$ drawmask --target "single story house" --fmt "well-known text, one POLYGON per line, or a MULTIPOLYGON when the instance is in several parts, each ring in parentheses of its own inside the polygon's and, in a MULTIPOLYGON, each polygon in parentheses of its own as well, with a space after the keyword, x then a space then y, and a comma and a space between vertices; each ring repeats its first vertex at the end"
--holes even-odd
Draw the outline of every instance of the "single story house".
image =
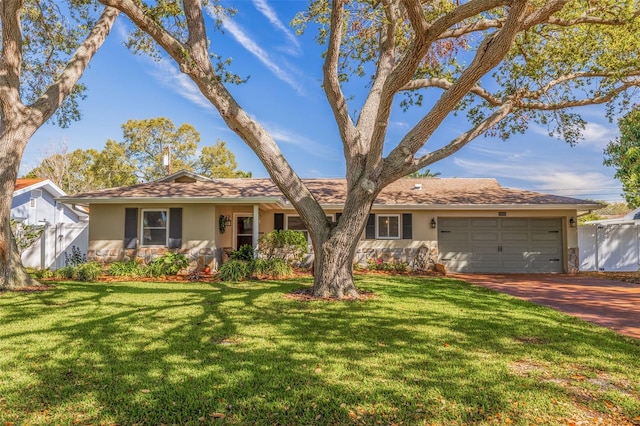
MULTIPOLYGON (((410 266, 421 269, 436 262, 444 264, 448 271, 475 272, 577 272, 578 256, 576 219, 579 213, 602 207, 595 202, 502 187, 495 179, 431 178, 403 178, 385 188, 374 203, 367 226, 362 235, 356 261, 365 263, 368 259, 408 262, 410 266)), ((107 262, 139 258, 147 261, 167 250, 179 250, 192 258, 192 267, 217 267, 228 252, 245 244, 256 246, 260 236, 277 229, 290 229, 306 232, 296 211, 271 180, 264 178, 211 179, 182 171, 157 181, 60 197, 60 201, 88 206, 91 210, 88 257, 107 262)), ((304 179, 305 183, 332 220, 339 220, 346 193, 346 181, 342 179, 304 179)))
POLYGON ((636 209, 619 218, 590 221, 578 227, 578 238, 580 250, 580 271, 589 271, 632 272, 640 270, 640 209, 636 209))
POLYGON ((24 225, 44 226, 40 239, 22 253, 22 264, 28 267, 45 269, 50 268, 54 269, 64 265, 64 257, 65 253, 69 254, 71 247, 75 246, 84 253, 88 247, 88 211, 82 207, 77 207, 56 200, 67 194, 49 179, 39 178, 18 178, 15 184, 10 214, 10 218, 24 225))

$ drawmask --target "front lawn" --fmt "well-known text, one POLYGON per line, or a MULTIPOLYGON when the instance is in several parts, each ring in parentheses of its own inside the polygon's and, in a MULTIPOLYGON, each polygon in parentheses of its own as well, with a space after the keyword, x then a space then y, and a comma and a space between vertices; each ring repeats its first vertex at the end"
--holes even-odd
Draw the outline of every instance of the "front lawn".
POLYGON ((640 424, 640 342, 542 307, 448 278, 366 275, 357 277, 359 287, 377 296, 362 302, 299 301, 285 296, 310 280, 227 283, 58 283, 52 291, 0 294, 0 425, 101 424, 140 425, 186 424, 410 424, 463 425, 474 424, 640 424))

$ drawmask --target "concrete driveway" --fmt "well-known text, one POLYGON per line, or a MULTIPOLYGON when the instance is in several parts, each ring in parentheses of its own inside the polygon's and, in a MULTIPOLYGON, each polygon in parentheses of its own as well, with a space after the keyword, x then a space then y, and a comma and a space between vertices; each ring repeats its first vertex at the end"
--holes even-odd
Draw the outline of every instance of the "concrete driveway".
POLYGON ((489 288, 526 300, 558 310, 585 320, 614 330, 624 335, 640 339, 640 285, 586 276, 557 274, 446 274, 448 276, 489 288))

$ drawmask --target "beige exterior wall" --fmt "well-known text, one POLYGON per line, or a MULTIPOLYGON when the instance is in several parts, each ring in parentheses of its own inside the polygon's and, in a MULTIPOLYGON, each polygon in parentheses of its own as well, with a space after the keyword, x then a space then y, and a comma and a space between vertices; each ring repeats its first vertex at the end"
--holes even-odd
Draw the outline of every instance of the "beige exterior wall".
MULTIPOLYGON (((171 204, 156 204, 145 207, 121 204, 90 205, 89 252, 109 253, 111 257, 117 252, 117 257, 122 257, 123 248, 125 211, 125 207, 139 207, 139 215, 143 209, 154 209, 178 207, 183 208, 182 251, 190 253, 195 257, 202 255, 220 257, 222 248, 235 247, 235 230, 234 217, 244 214, 253 216, 254 210, 253 205, 236 206, 232 205, 190 204, 171 204), (232 223, 222 234, 219 229, 219 219, 221 215, 230 218, 232 223)), ((577 252, 577 227, 569 226, 570 217, 577 221, 576 210, 416 210, 383 209, 373 211, 377 214, 399 215, 401 222, 403 213, 412 213, 412 240, 394 239, 366 239, 362 235, 359 247, 359 261, 365 261, 382 253, 400 257, 404 261, 408 261, 410 253, 425 249, 432 260, 437 254, 438 228, 431 228, 431 222, 434 218, 437 224, 441 217, 494 217, 561 218, 563 225, 563 238, 565 250, 565 271, 573 272, 573 263, 577 262, 572 253, 577 252)), ((274 214, 297 215, 294 210, 260 210, 258 220, 260 237, 274 230, 274 214)), ((334 218, 338 210, 327 210, 327 214, 334 218)))

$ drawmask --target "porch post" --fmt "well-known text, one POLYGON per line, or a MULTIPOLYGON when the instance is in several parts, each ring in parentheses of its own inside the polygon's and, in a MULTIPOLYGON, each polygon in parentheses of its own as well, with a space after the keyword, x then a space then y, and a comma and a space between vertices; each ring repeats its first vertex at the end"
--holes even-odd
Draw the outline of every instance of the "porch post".
POLYGON ((253 213, 252 246, 256 248, 258 244, 259 228, 259 207, 256 203, 254 206, 253 204, 253 213))

